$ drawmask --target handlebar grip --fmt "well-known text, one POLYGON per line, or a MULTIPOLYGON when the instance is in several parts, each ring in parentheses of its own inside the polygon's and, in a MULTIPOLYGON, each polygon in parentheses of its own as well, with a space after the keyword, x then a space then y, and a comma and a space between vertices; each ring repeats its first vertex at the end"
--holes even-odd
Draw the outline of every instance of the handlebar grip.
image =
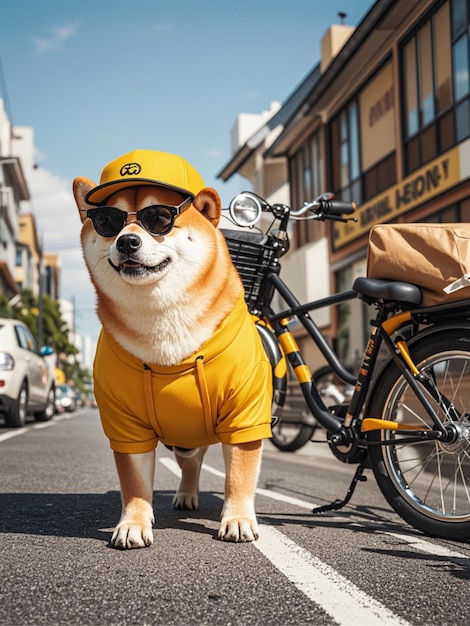
POLYGON ((340 216, 344 214, 352 214, 357 209, 355 202, 331 201, 322 200, 321 205, 321 209, 325 214, 334 216, 332 215, 340 216))

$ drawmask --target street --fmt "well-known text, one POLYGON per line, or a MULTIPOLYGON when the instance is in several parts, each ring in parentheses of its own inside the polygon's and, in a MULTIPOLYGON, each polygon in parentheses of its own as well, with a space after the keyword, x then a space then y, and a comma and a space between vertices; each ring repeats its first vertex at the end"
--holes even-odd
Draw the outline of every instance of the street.
POLYGON ((178 471, 170 451, 159 447, 154 491, 155 543, 151 548, 127 551, 112 550, 108 545, 112 528, 120 516, 119 488, 112 455, 102 431, 97 410, 87 408, 72 414, 63 414, 46 423, 29 422, 24 429, 8 430, 0 423, 0 625, 183 625, 351 625, 400 624, 467 625, 470 607, 470 545, 428 538, 406 525, 389 508, 367 471, 367 482, 359 484, 349 505, 342 510, 314 517, 311 508, 344 496, 355 468, 336 461, 325 446, 311 443, 296 453, 281 453, 267 442, 256 503, 261 536, 255 544, 227 544, 216 538, 223 493, 223 464, 220 446, 212 447, 206 457, 201 479, 200 509, 196 511, 175 511, 170 500, 178 482, 178 471))

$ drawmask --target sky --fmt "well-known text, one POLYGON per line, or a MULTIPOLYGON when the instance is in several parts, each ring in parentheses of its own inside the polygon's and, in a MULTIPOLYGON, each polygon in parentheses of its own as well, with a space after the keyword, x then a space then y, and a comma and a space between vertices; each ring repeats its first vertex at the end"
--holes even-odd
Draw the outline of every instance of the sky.
POLYGON ((346 13, 345 23, 356 27, 373 4, 373 0, 341 0, 335 4, 321 0, 291 0, 280 4, 269 0, 141 0, 132 3, 126 0, 0 0, 0 98, 13 125, 33 127, 36 167, 29 178, 32 211, 46 252, 58 253, 61 258, 60 297, 76 302, 76 332, 97 339, 100 327, 95 312, 95 298, 81 254, 79 241, 80 223, 71 190, 73 178, 83 175, 98 183, 104 164, 136 148, 161 150, 182 155, 199 171, 207 185, 217 189, 226 208, 233 196, 250 185, 238 175, 224 183, 216 177, 231 158, 230 134, 238 114, 268 111, 272 102, 284 102, 320 60, 321 40, 331 24, 339 23, 338 10, 346 13))

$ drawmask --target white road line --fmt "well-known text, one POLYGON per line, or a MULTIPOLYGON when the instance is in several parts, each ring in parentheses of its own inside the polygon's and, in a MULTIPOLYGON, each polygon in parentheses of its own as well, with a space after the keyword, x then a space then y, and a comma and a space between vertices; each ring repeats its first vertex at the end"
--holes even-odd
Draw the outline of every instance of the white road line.
MULTIPOLYGON (((302 508, 306 508, 312 510, 315 505, 302 500, 261 488, 257 488, 256 493, 270 498, 276 500, 281 501, 298 506, 302 508)), ((181 476, 181 471, 175 460, 170 457, 163 457, 159 459, 161 463, 174 474, 179 477, 181 476)), ((203 463, 202 468, 204 470, 225 480, 225 473, 218 470, 208 465, 203 463)))
POLYGON ((4 433, 0 434, 0 443, 18 435, 24 434, 28 432, 33 429, 42 429, 56 424, 65 419, 71 419, 80 414, 78 413, 71 413, 73 414, 61 415, 57 415, 51 420, 47 422, 41 423, 32 423, 27 426, 13 429, 4 433))
POLYGON ((431 543, 419 538, 404 534, 390 532, 386 532, 385 534, 402 540, 417 550, 426 553, 447 558, 464 559, 470 563, 470 556, 462 553, 451 550, 443 546, 431 543))
POLYGON ((7 440, 11 438, 22 434, 28 431, 28 428, 24 427, 17 429, 1 434, 0 435, 0 442, 7 440))
MULTIPOLYGON (((405 542, 419 551, 433 555, 442 556, 448 558, 456 558, 469 560, 470 558, 467 554, 461 553, 416 537, 405 533, 396 533, 387 531, 383 531, 384 534, 397 538, 405 542)), ((264 489, 258 488, 256 491, 257 494, 279 501, 281 501, 311 510, 318 504, 309 502, 264 489)), ((180 469, 175 460, 169 457, 164 457, 159 460, 171 471, 180 478, 181 475, 180 469)), ((222 478, 225 479, 225 473, 203 463, 202 469, 222 478)))
POLYGON ((353 624, 360 624, 364 626, 404 625, 409 624, 406 620, 401 619, 383 605, 362 591, 347 579, 271 526, 264 524, 260 538, 253 545, 304 594, 324 610, 341 626, 349 626, 353 624))
POLYGON ((32 424, 31 428, 36 429, 43 429, 48 427, 54 424, 53 420, 48 422, 32 424))
MULTIPOLYGON (((314 504, 295 498, 268 490, 260 488, 256 488, 256 493, 270 498, 276 500, 282 501, 288 503, 298 506, 302 508, 306 508, 312 511, 314 504)), ((205 464, 203 464, 201 468, 217 476, 219 476, 225 479, 225 473, 220 471, 205 464)))
MULTIPOLYGON (((253 545, 298 589, 330 615, 340 626, 360 623, 364 626, 405 626, 409 623, 397 617, 384 606, 360 590, 347 579, 268 524, 263 524, 261 536, 253 545)), ((181 471, 175 460, 167 456, 159 459, 162 464, 176 476, 180 477, 181 471)), ((278 498, 305 507, 312 508, 312 504, 285 496, 278 498)), ((225 473, 203 463, 203 469, 224 479, 225 473)), ((269 497, 273 497, 273 492, 259 488, 256 492, 269 497)))
MULTIPOLYGON (((396 533, 385 531, 383 533, 402 540, 419 551, 430 554, 450 558, 454 558, 470 560, 469 555, 454 551, 442 546, 427 541, 405 533, 396 533)), ((296 505, 302 508, 312 510, 317 504, 305 501, 264 489, 258 488, 255 493, 272 499, 296 505)), ((214 468, 203 464, 202 468, 215 475, 225 478, 225 474, 214 468)))

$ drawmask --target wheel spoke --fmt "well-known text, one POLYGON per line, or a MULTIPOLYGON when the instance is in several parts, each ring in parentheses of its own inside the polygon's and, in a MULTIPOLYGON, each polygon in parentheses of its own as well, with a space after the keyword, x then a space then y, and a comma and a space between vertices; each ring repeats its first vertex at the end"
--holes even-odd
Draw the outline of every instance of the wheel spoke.
MULTIPOLYGON (((435 346, 423 341, 413 359, 421 374, 426 377, 427 382, 423 388, 427 398, 444 424, 452 423, 455 435, 451 441, 425 441, 411 444, 403 443, 403 433, 385 430, 369 436, 372 442, 381 438, 389 441, 387 445, 369 447, 369 454, 378 484, 388 501, 404 519, 421 530, 444 537, 451 537, 453 527, 457 538, 470 537, 470 350, 467 346, 467 337, 460 332, 437 339, 435 346)), ((370 411, 375 416, 380 415, 382 419, 402 423, 417 423, 428 429, 434 429, 431 420, 398 368, 390 367, 381 399, 370 411)))

